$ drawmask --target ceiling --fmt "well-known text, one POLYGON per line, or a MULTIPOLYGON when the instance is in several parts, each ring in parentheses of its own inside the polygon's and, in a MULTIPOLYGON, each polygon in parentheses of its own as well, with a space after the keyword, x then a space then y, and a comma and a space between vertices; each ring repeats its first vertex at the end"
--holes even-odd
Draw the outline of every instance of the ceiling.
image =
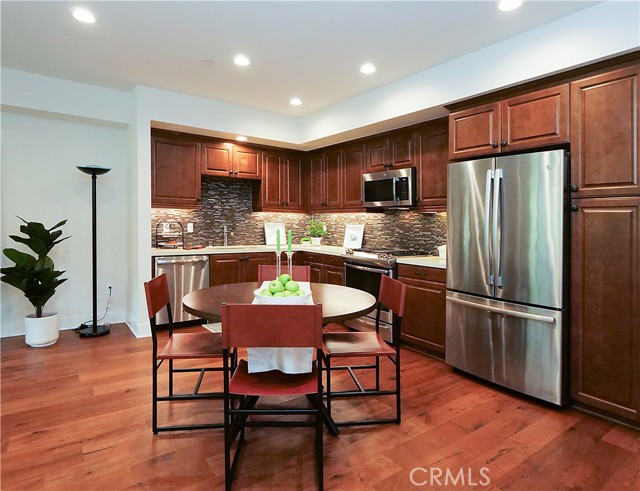
POLYGON ((392 1, 252 2, 248 1, 132 2, 125 1, 71 2, 1 1, 2 67, 126 91, 139 85, 247 106, 289 116, 303 116, 535 28, 599 3, 592 1, 526 1, 520 9, 510 12, 499 12, 496 1, 392 1), (97 19, 95 24, 82 24, 71 17, 71 10, 79 5, 91 10, 97 19), (231 59, 238 53, 246 54, 253 62, 247 67, 235 66, 231 59), (362 75, 358 69, 363 62, 375 63, 376 74, 362 75), (304 103, 296 107, 289 104, 291 97, 299 97, 304 103))

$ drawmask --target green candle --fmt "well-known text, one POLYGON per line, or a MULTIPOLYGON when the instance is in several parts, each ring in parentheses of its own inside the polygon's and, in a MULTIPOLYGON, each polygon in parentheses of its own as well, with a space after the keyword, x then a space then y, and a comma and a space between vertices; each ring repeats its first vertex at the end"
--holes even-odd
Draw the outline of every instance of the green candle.
POLYGON ((291 253, 292 247, 292 232, 290 229, 288 232, 288 245, 287 252, 290 253, 291 253))
POLYGON ((277 249, 276 249, 279 254, 280 252, 280 229, 276 229, 276 243, 277 249))

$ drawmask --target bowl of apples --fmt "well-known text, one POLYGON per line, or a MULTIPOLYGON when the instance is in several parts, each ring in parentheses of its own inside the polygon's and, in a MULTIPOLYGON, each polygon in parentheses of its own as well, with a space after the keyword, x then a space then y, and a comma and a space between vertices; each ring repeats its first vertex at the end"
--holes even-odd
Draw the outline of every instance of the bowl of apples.
POLYGON ((264 282, 262 286, 254 291, 256 303, 263 304, 299 305, 306 304, 311 296, 311 291, 306 291, 300 287, 299 283, 291 278, 290 274, 282 274, 277 278, 269 282, 264 282))

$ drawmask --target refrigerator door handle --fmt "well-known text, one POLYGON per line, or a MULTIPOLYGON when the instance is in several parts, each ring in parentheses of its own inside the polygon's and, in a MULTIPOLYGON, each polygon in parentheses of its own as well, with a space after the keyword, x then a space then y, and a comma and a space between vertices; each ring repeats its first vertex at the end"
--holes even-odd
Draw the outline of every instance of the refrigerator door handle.
POLYGON ((526 312, 522 312, 498 307, 481 304, 453 297, 447 297, 446 301, 478 309, 520 318, 554 324, 556 323, 556 319, 550 316, 539 315, 526 312))
POLYGON ((486 284, 490 286, 494 285, 492 258, 491 245, 490 221, 492 197, 493 179, 494 171, 490 169, 486 173, 485 191, 484 228, 484 248, 486 256, 488 268, 487 271, 486 284))
POLYGON ((504 207, 504 178, 503 169, 497 167, 494 174, 495 190, 494 195, 493 224, 494 250, 494 270, 495 279, 494 281, 499 288, 503 287, 502 269, 503 253, 503 243, 504 207))

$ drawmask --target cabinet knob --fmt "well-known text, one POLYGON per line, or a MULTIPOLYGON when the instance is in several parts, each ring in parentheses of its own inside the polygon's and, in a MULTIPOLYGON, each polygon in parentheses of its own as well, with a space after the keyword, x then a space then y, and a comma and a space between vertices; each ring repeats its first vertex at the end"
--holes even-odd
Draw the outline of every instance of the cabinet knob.
POLYGON ((498 147, 498 143, 496 142, 491 142, 491 146, 494 148, 497 148, 498 147))
POLYGON ((508 143, 504 140, 501 140, 500 143, 501 146, 506 146, 507 144, 508 143))
POLYGON ((228 171, 231 176, 233 173, 233 172, 234 171, 230 170, 228 171))
POLYGON ((572 192, 576 192, 578 191, 578 187, 574 185, 571 185, 570 187, 570 191, 572 192))
POLYGON ((578 211, 578 209, 579 209, 577 205, 573 204, 570 207, 571 211, 578 211))

